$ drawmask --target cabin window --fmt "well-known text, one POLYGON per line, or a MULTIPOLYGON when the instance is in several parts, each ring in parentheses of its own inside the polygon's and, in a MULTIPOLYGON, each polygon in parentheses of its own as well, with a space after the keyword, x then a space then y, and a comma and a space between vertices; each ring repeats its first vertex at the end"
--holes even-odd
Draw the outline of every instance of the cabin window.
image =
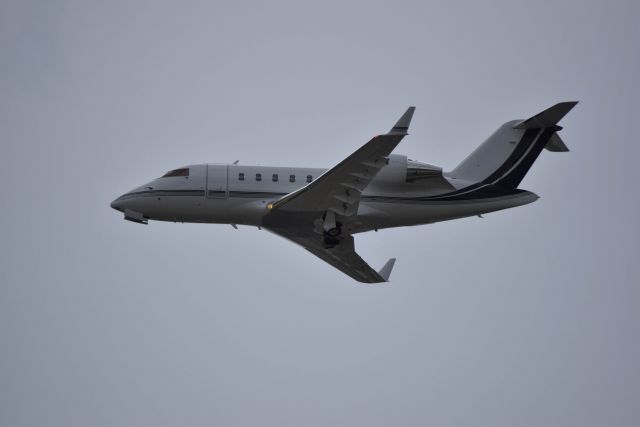
POLYGON ((278 174, 273 174, 272 176, 272 180, 273 182, 277 182, 278 180, 278 174))
POLYGON ((308 183, 312 182, 313 178, 312 175, 307 175, 306 179, 307 183, 308 183))
POLYGON ((181 168, 179 169, 171 170, 161 177, 188 177, 189 175, 189 168, 181 168))
POLYGON ((255 178, 256 181, 261 181, 262 179, 262 177, 260 173, 256 173, 255 178))
POLYGON ((296 177, 294 176, 296 175, 292 174, 290 175, 289 176, 289 182, 293 182, 291 183, 295 182, 296 177))
POLYGON ((244 181, 245 179, 245 174, 241 172, 238 175, 238 180, 240 181, 244 181))

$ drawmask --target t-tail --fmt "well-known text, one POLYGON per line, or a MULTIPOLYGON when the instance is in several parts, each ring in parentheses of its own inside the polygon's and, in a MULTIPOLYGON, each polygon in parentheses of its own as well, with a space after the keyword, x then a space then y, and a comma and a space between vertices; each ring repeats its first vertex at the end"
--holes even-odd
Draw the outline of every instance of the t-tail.
POLYGON ((561 102, 526 120, 516 120, 508 122, 503 125, 464 160, 450 173, 452 177, 495 186, 507 189, 516 189, 528 171, 543 149, 555 152, 564 152, 569 151, 558 134, 562 127, 557 124, 578 102, 561 102))

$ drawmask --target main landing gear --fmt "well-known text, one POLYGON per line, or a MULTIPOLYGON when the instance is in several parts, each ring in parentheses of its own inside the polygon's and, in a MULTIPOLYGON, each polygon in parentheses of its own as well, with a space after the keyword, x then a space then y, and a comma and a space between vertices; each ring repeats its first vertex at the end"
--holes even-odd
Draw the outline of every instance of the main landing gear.
POLYGON ((331 211, 327 211, 320 220, 320 217, 316 222, 316 232, 322 235, 322 241, 325 248, 333 248, 341 242, 342 228, 342 224, 336 221, 335 214, 331 211))
POLYGON ((340 243, 341 224, 337 222, 336 227, 330 229, 323 234, 323 243, 326 248, 332 248, 340 243))

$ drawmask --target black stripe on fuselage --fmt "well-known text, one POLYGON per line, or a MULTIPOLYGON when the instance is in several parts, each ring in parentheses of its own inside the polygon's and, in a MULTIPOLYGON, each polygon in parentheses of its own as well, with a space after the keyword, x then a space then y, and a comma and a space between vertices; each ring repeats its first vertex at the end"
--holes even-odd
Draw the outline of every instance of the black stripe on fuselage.
POLYGON ((526 192, 523 190, 506 190, 493 186, 484 186, 483 188, 479 188, 464 194, 445 197, 406 197, 384 196, 366 196, 362 197, 363 201, 373 202, 394 203, 418 203, 441 202, 453 202, 495 198, 520 194, 526 192))
POLYGON ((494 185, 505 188, 517 188, 527 173, 546 145, 553 134, 557 129, 553 127, 543 129, 537 139, 533 142, 534 146, 530 149, 516 166, 505 175, 494 182, 494 185))
POLYGON ((140 191, 128 193, 121 196, 116 200, 124 200, 137 197, 150 197, 173 196, 205 196, 205 190, 146 190, 144 191, 140 191))
POLYGON ((503 164, 490 175, 482 181, 485 184, 494 184, 495 181, 500 178, 516 164, 520 161, 540 133, 542 129, 527 129, 521 139, 512 153, 503 164))

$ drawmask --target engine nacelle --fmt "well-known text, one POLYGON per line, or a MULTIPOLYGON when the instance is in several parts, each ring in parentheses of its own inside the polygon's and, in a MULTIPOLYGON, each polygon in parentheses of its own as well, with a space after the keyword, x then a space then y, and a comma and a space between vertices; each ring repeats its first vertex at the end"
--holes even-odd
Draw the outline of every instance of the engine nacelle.
POLYGON ((394 185, 411 182, 418 180, 437 178, 442 178, 442 168, 428 164, 409 159, 404 155, 392 154, 387 158, 388 162, 378 173, 372 184, 377 187, 384 187, 388 185, 394 185))
POLYGON ((376 186, 395 185, 406 182, 407 170, 407 155, 392 154, 387 157, 387 163, 377 174, 372 184, 376 186))
POLYGON ((420 179, 437 178, 442 177, 442 168, 428 164, 416 161, 410 159, 407 161, 406 178, 406 182, 412 182, 420 179))

